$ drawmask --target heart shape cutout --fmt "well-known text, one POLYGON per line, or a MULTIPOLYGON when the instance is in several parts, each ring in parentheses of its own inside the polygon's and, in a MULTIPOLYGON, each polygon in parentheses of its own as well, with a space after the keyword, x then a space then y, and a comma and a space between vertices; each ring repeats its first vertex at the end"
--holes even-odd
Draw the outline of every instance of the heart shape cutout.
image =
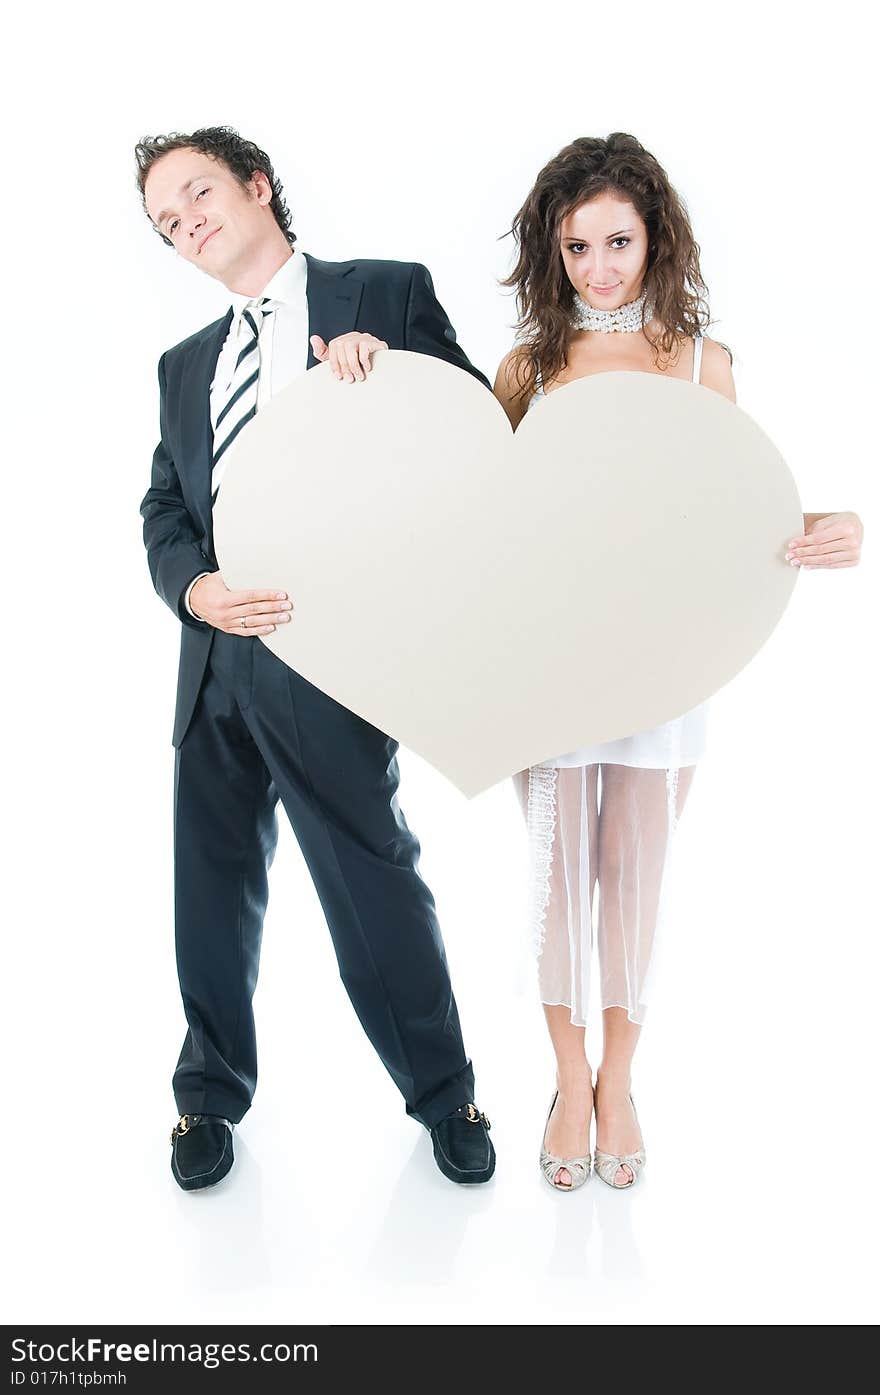
POLYGON ((532 407, 514 434, 497 400, 472 375, 425 354, 380 350, 364 383, 340 383, 325 364, 304 374, 270 401, 233 443, 214 513, 215 546, 223 575, 231 589, 284 588, 293 602, 293 620, 262 640, 274 653, 324 692, 424 757, 470 798, 514 772, 584 745, 647 730, 692 709, 732 678, 762 646, 780 618, 797 578, 783 558, 787 540, 802 530, 801 506, 790 472, 774 444, 743 410, 705 386, 645 372, 602 372, 555 390, 532 407))

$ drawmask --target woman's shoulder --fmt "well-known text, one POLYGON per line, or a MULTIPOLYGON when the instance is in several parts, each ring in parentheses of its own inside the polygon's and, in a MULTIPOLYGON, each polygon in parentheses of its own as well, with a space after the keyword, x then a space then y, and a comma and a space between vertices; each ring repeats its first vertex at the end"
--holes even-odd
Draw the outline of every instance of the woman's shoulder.
POLYGON ((523 402, 521 392, 524 385, 524 373, 529 350, 520 343, 516 343, 501 360, 496 374, 493 391, 496 397, 502 404, 515 431, 527 408, 527 404, 523 402))
POLYGON ((736 396, 732 370, 732 357, 728 346, 703 334, 702 339, 703 346, 700 376, 700 383, 721 393, 735 403, 736 396))
POLYGON ((529 357, 529 346, 524 340, 516 340, 500 362, 498 371, 504 373, 505 377, 512 377, 516 370, 523 361, 529 357))
POLYGON ((728 366, 732 365, 732 354, 727 345, 702 333, 703 351, 706 360, 713 359, 726 362, 728 366))
POLYGON ((512 396, 518 392, 523 385, 526 366, 529 360, 529 347, 518 341, 504 356, 499 364, 496 376, 496 383, 503 388, 507 395, 512 396))

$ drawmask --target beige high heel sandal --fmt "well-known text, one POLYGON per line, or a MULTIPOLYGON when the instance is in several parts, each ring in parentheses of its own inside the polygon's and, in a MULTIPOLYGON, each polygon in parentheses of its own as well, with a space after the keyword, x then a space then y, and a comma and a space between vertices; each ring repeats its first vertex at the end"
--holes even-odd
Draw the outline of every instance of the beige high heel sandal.
POLYGON ((565 1158, 550 1154, 544 1147, 547 1129, 558 1095, 558 1089, 554 1094, 546 1121, 540 1156, 540 1167, 547 1182, 557 1191, 568 1192, 577 1189, 586 1182, 590 1174, 591 1158, 589 1152, 585 1157, 565 1158), (555 1178, 561 1168, 567 1169, 573 1181, 568 1185, 556 1183, 555 1178))
MULTIPOLYGON (((606 1184, 618 1190, 627 1189, 635 1183, 646 1163, 646 1153, 644 1147, 631 1154, 625 1155, 611 1155, 596 1149, 594 1155, 595 1171, 606 1184), (620 1184, 614 1180, 618 1170, 622 1166, 628 1167, 632 1174, 629 1180, 620 1184)), ((638 1119, 631 1093, 629 1098, 638 1127, 638 1119)))

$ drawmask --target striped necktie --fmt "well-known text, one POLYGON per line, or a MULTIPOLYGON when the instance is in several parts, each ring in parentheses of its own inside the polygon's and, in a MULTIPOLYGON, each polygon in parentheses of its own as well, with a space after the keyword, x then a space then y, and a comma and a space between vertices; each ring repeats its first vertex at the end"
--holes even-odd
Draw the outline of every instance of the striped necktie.
POLYGON ((277 307, 277 302, 265 297, 248 303, 242 313, 239 332, 242 342, 231 381, 226 389, 214 429, 212 481, 212 504, 216 499, 220 481, 226 464, 226 452, 241 430, 256 413, 260 364, 260 333, 266 319, 277 307))

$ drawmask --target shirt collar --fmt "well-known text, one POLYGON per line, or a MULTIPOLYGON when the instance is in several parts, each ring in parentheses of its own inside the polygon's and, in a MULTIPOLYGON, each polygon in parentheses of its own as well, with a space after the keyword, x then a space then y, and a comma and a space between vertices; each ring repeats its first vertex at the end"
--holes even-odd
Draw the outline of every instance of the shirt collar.
POLYGON ((233 321, 239 320, 245 307, 253 301, 265 297, 284 303, 294 302, 302 296, 305 288, 307 272, 306 256, 294 248, 291 255, 275 273, 258 296, 250 296, 233 292, 231 296, 232 301, 233 321))

